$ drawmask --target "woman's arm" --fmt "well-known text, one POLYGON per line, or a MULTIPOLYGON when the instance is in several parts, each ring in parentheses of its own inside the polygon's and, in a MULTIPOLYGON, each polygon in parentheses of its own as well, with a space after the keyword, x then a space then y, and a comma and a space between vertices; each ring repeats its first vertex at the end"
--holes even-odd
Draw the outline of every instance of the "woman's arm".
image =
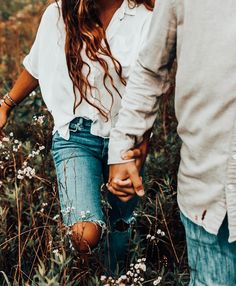
POLYGON ((2 101, 0 108, 0 137, 4 135, 3 134, 1 130, 5 125, 10 112, 14 106, 15 105, 11 102, 14 101, 17 105, 19 103, 25 98, 39 85, 38 80, 31 75, 27 70, 23 70, 23 71, 18 78, 13 87, 9 93, 9 97, 13 100, 11 101, 8 97, 4 97, 4 101, 2 101))

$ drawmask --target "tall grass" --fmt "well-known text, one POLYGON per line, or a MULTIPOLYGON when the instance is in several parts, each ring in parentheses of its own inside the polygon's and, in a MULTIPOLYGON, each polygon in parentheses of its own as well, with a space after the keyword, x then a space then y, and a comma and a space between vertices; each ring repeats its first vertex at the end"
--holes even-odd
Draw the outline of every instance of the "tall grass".
MULTIPOLYGON (((89 256, 89 261, 85 262, 81 256, 72 249, 66 230, 61 221, 55 173, 50 152, 51 141, 52 119, 41 99, 40 91, 35 91, 11 115, 7 126, 5 130, 6 136, 0 144, 0 285, 83 285, 186 285, 188 278, 186 263, 186 250, 183 229, 179 221, 179 216, 176 200, 176 174, 178 166, 180 142, 176 134, 176 121, 174 116, 172 94, 165 98, 160 99, 160 108, 154 132, 146 165, 146 187, 147 193, 135 212, 136 222, 133 226, 133 234, 130 243, 129 259, 126 275, 114 277, 105 277, 106 270, 103 264, 104 251, 102 246, 89 256)), ((0 36, 0 88, 2 94, 9 89, 22 68, 21 64, 23 56, 28 51, 34 37, 37 26, 45 1, 15 0, 10 1, 2 0, 1 9, 0 36)))

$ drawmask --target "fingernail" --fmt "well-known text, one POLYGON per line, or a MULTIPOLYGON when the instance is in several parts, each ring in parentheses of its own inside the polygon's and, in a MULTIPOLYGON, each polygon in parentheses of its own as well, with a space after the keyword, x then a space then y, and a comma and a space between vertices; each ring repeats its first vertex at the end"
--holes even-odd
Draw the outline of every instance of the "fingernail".
POLYGON ((137 195, 141 197, 145 195, 145 191, 143 190, 139 190, 138 192, 137 190, 137 195))

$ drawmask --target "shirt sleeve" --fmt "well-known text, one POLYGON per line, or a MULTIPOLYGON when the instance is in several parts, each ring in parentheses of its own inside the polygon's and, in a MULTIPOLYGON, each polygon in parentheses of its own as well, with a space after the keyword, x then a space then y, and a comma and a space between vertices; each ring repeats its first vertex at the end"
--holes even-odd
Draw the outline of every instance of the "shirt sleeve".
POLYGON ((121 159, 122 153, 132 148, 142 141, 142 137, 145 132, 153 126, 156 116, 158 108, 158 97, 166 93, 170 87, 169 74, 172 65, 176 55, 176 34, 177 26, 175 6, 172 0, 159 0, 154 10, 148 34, 142 47, 135 65, 131 73, 124 97, 122 99, 121 108, 116 126, 111 131, 109 147, 109 155, 108 164, 122 163, 127 162, 121 159))
POLYGON ((48 40, 46 39, 50 36, 49 32, 51 29, 52 24, 50 19, 54 16, 52 13, 55 9, 55 5, 52 4, 48 6, 41 19, 37 32, 36 37, 28 55, 24 58, 23 63, 23 64, 25 68, 34 78, 39 79, 39 75, 40 53, 41 47, 43 43, 44 42, 48 40))

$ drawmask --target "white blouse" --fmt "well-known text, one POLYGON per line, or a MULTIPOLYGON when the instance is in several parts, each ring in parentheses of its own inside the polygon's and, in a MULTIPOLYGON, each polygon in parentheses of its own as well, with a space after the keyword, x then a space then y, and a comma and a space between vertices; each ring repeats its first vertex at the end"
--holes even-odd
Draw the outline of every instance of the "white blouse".
MULTIPOLYGON (((109 137, 111 128, 115 125, 120 107, 121 99, 111 84, 110 80, 107 80, 107 85, 113 94, 114 102, 112 106, 112 99, 103 85, 103 81, 104 71, 99 64, 88 59, 84 51, 82 56, 91 68, 91 72, 89 76, 89 80, 92 85, 96 87, 87 97, 98 106, 109 112, 108 121, 100 114, 98 110, 84 100, 77 108, 75 114, 73 112, 74 100, 73 85, 68 73, 64 47, 65 45, 65 29, 63 20, 59 13, 57 4, 53 3, 48 7, 43 15, 37 34, 35 41, 29 53, 25 58, 23 63, 27 71, 34 77, 38 79, 44 101, 52 115, 54 119, 54 126, 53 135, 57 130, 64 139, 69 139, 69 123, 76 117, 84 117, 93 121, 91 131, 92 134, 106 138, 109 137)), ((106 31, 107 39, 113 55, 120 63, 122 67, 124 78, 128 80, 130 69, 135 62, 141 45, 144 40, 148 30, 152 14, 142 4, 133 8, 129 7, 127 0, 124 0, 123 4, 115 13, 106 31)), ((109 72, 114 79, 115 85, 121 95, 124 94, 125 87, 121 82, 110 59, 105 58, 109 66, 109 72)), ((76 90, 77 101, 80 95, 78 90, 76 90)), ((84 73, 87 74, 85 66, 84 73)))

